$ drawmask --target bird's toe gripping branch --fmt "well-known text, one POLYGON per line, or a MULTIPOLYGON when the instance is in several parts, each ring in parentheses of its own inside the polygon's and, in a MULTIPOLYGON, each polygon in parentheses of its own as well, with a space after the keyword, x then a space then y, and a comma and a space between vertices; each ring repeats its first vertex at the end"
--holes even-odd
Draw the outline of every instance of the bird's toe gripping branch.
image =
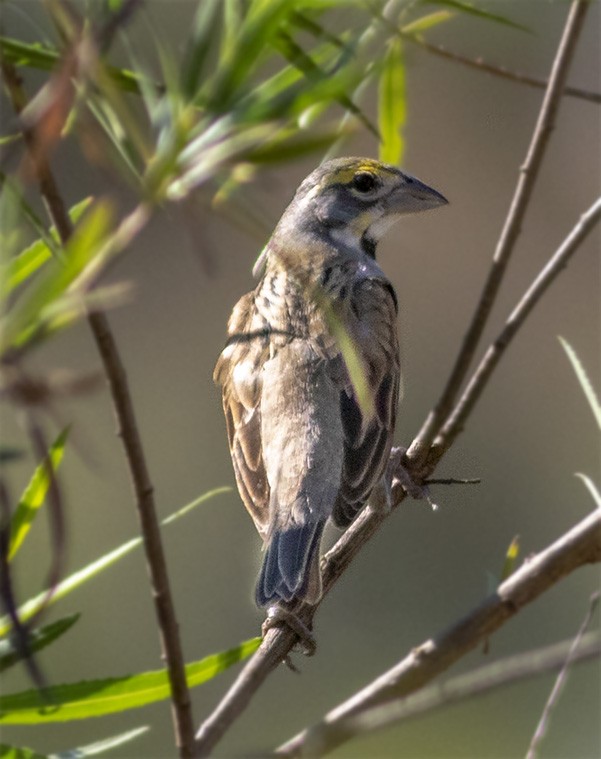
POLYGON ((388 469, 391 477, 392 485, 398 483, 407 494, 415 500, 424 500, 428 502, 433 510, 437 510, 438 506, 433 499, 428 484, 415 478, 414 475, 406 465, 406 449, 401 447, 392 448, 388 469))
POLYGON ((315 638, 307 625, 291 610, 286 608, 280 604, 274 604, 267 609, 267 616, 262 626, 262 636, 264 637, 270 628, 286 625, 298 636, 301 647, 302 653, 307 656, 314 656, 317 646, 315 638))

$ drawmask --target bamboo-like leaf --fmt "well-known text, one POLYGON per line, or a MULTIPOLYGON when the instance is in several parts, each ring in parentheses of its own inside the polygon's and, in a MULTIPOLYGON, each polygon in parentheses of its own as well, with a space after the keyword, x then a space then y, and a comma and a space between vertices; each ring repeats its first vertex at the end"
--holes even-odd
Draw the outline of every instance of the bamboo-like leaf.
POLYGON ((601 405, 590 380, 580 360, 571 345, 563 338, 560 335, 558 338, 568 357, 587 400, 591 407, 595 420, 601 430, 601 405))
POLYGON ((584 483, 592 497, 594 501, 597 508, 601 509, 601 494, 592 479, 586 475, 582 473, 575 473, 575 476, 581 479, 584 483))
POLYGON ((189 100, 193 99, 200 85, 201 77, 212 40, 216 33, 216 16, 222 0, 205 0, 199 3, 194 22, 193 32, 187 44, 187 48, 182 66, 182 87, 183 93, 189 100))
POLYGON ((0 745, 0 759, 50 759, 48 755, 43 755, 33 750, 26 747, 18 747, 2 743, 0 745))
MULTIPOLYGON (((0 722, 6 724, 45 724, 97 717, 137 708, 169 698, 170 686, 166 670, 157 670, 132 675, 66 684, 48 687, 44 693, 45 699, 41 698, 39 691, 33 690, 0 696, 0 722)), ((186 665, 185 669, 188 685, 192 688, 207 682, 226 669, 254 653, 261 643, 261 638, 255 637, 242 643, 234 648, 212 655, 186 665)))
POLYGON ((502 582, 510 576, 514 572, 519 552, 519 536, 516 535, 512 540, 507 549, 505 559, 501 573, 500 582, 502 582))
POLYGON ((409 35, 417 35, 431 28, 447 21, 456 16, 456 13, 452 11, 437 11, 425 15, 410 22, 401 28, 401 33, 409 35))
POLYGON ((81 759, 88 756, 98 755, 116 747, 120 746, 135 739, 149 730, 149 726, 142 726, 97 742, 83 746, 49 755, 48 759, 81 759))
MULTIPOLYGON (((56 640, 68 631, 80 618, 80 614, 72 614, 42 627, 29 632, 28 638, 29 654, 40 650, 56 640)), ((23 658, 21 653, 15 645, 14 641, 10 639, 5 639, 0 641, 0 673, 12 666, 23 658)))
MULTIPOLYGON (((48 607, 64 597, 107 568, 134 550, 142 544, 142 537, 137 537, 127 542, 99 558, 62 580, 55 588, 52 596, 48 597, 46 590, 22 605, 18 610, 18 615, 21 621, 25 621, 35 614, 45 603, 48 607)), ((231 491, 231 487, 221 487, 209 491, 164 519, 161 524, 165 526, 177 520, 199 505, 218 495, 231 491)), ((9 616, 5 616, 0 619, 0 636, 6 635, 12 626, 9 616)))
MULTIPOLYGON (((29 278, 48 260, 53 256, 53 252, 47 240, 38 239, 19 254, 11 259, 7 264, 5 271, 0 278, 0 295, 6 297, 17 287, 29 278)), ((71 220, 75 225, 93 200, 91 196, 74 205, 68 212, 71 220)), ((53 225, 50 230, 50 238, 58 243, 58 235, 53 225)))
POLYGON ((402 134, 406 119, 405 69, 401 41, 397 39, 391 41, 384 63, 379 82, 379 128, 381 137, 380 150, 380 157, 383 162, 394 164, 399 164, 402 158, 404 146, 402 134))
POLYGON ((460 12, 475 16, 480 18, 486 20, 505 25, 518 30, 529 32, 532 31, 527 27, 514 21, 507 17, 487 11, 479 7, 466 2, 462 2, 459 0, 425 0, 428 4, 432 4, 446 6, 455 9, 460 12))
POLYGON ((11 530, 8 554, 8 561, 12 560, 25 539, 38 512, 45 500, 51 481, 48 465, 51 467, 52 475, 56 474, 62 460, 69 431, 68 426, 58 436, 49 449, 47 459, 39 464, 21 498, 11 521, 11 530))

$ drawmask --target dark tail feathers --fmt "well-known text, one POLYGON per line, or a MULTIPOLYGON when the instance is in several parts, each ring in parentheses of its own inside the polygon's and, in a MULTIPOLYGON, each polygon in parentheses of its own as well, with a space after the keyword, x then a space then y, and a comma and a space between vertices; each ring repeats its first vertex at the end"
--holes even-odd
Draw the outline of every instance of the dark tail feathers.
POLYGON ((266 549, 262 566, 257 583, 255 596, 258 606, 265 607, 280 600, 287 602, 297 599, 302 599, 314 604, 321 596, 321 581, 319 567, 319 545, 325 521, 287 528, 283 530, 275 530, 266 549))

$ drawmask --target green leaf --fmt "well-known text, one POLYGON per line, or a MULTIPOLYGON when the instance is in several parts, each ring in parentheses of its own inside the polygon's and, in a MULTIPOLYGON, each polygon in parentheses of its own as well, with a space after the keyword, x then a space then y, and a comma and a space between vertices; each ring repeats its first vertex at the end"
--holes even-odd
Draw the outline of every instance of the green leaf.
MULTIPOLYGON (((18 609, 18 614, 21 621, 25 621, 37 612, 45 604, 49 606, 65 596, 131 552, 142 544, 142 538, 138 537, 127 542, 67 577, 58 584, 49 599, 46 590, 28 601, 18 609)), ((172 514, 160 522, 164 526, 170 524, 186 514, 197 506, 207 501, 213 497, 231 491, 232 487, 221 487, 209 491, 172 514)), ((0 636, 7 635, 12 625, 9 617, 5 616, 0 619, 0 636)))
POLYGON ((568 357, 571 363, 577 378, 593 412, 594 417, 601 430, 601 405, 590 380, 582 364, 572 346, 563 338, 560 335, 558 338, 568 357))
POLYGON ((182 66, 182 87, 184 95, 191 101, 199 88, 201 77, 206 59, 212 40, 216 35, 216 24, 217 12, 220 6, 221 0, 205 0, 198 5, 194 22, 193 32, 188 40, 187 47, 182 66))
MULTIPOLYGON (((45 700, 41 698, 38 689, 0 696, 0 722, 7 724, 37 724, 59 722, 96 717, 137 708, 169 698, 170 686, 166 670, 158 670, 138 674, 53 686, 44 690, 45 700)), ((226 669, 251 655, 260 646, 261 638, 255 637, 242 643, 236 647, 189 664, 185 668, 188 685, 193 688, 210 680, 226 669)))
MULTIPOLYGON (((47 241, 39 238, 18 255, 10 260, 0 278, 0 295, 6 296, 35 273, 44 263, 52 257, 53 251, 47 241)), ((69 214, 71 221, 76 224, 84 212, 89 206, 92 201, 92 197, 88 197, 70 209, 69 214)), ((53 225, 50 230, 50 236, 51 240, 58 242, 58 235, 53 225)))
POLYGON ((435 26, 445 22, 456 16, 456 13, 449 11, 435 11, 437 12, 430 13, 412 21, 401 28, 401 33, 409 35, 417 35, 435 26))
POLYGON ((102 753, 131 741, 150 729, 146 726, 142 726, 97 742, 80 747, 51 754, 47 759, 80 759, 83 757, 95 755, 102 753))
POLYGON ((502 582, 510 576, 515 571, 515 567, 519 553, 519 536, 516 535, 512 540, 507 549, 504 563, 501 574, 500 581, 502 582))
POLYGON ((424 0, 428 4, 440 5, 449 7, 461 12, 494 22, 502 24, 521 31, 531 32, 531 30, 527 27, 511 20, 510 18, 489 12, 468 3, 457 0, 424 0))
POLYGON ((21 349, 44 333, 50 320, 56 317, 55 301, 64 294, 71 283, 99 253, 111 230, 113 211, 112 205, 106 200, 101 200, 92 205, 76 227, 65 248, 64 256, 59 260, 55 259, 36 280, 14 307, 0 322, 0 355, 12 348, 21 349))
MULTIPOLYGON (((65 633, 78 621, 80 614, 74 614, 69 616, 65 617, 38 629, 31 630, 28 637, 29 651, 34 652, 38 651, 50 644, 60 637, 65 633)), ((0 641, 0 672, 4 671, 22 659, 21 653, 11 639, 5 639, 0 641)))
POLYGON ((47 459, 39 464, 22 496, 11 521, 11 530, 8 556, 8 560, 11 561, 19 549, 30 529, 33 521, 46 498, 51 481, 48 463, 54 476, 62 460, 69 430, 68 426, 58 436, 50 448, 47 459))
POLYGON ((2 743, 0 746, 0 759, 51 759, 46 755, 40 754, 31 749, 24 747, 17 747, 2 743))
POLYGON ((379 82, 379 128, 381 137, 380 150, 380 157, 383 162, 398 165, 402 158, 404 146, 402 133, 406 120, 405 70, 402 47, 400 40, 395 38, 390 44, 384 63, 379 82))

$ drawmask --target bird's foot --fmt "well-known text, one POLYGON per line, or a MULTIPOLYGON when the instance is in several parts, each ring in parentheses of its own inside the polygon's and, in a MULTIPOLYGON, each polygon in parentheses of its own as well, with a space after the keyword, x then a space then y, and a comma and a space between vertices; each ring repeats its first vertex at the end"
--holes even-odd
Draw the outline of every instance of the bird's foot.
POLYGON ((267 616, 261 628, 263 638, 270 628, 286 625, 297 635, 301 648, 302 653, 307 656, 314 656, 317 646, 316 641, 310 629, 294 612, 278 604, 274 604, 267 609, 267 616))
POLYGON ((406 448, 398 447, 392 450, 389 465, 389 469, 391 476, 393 487, 397 482, 407 494, 412 498, 416 500, 426 500, 434 511, 438 510, 438 506, 433 499, 428 484, 415 478, 413 474, 406 466, 406 448))

